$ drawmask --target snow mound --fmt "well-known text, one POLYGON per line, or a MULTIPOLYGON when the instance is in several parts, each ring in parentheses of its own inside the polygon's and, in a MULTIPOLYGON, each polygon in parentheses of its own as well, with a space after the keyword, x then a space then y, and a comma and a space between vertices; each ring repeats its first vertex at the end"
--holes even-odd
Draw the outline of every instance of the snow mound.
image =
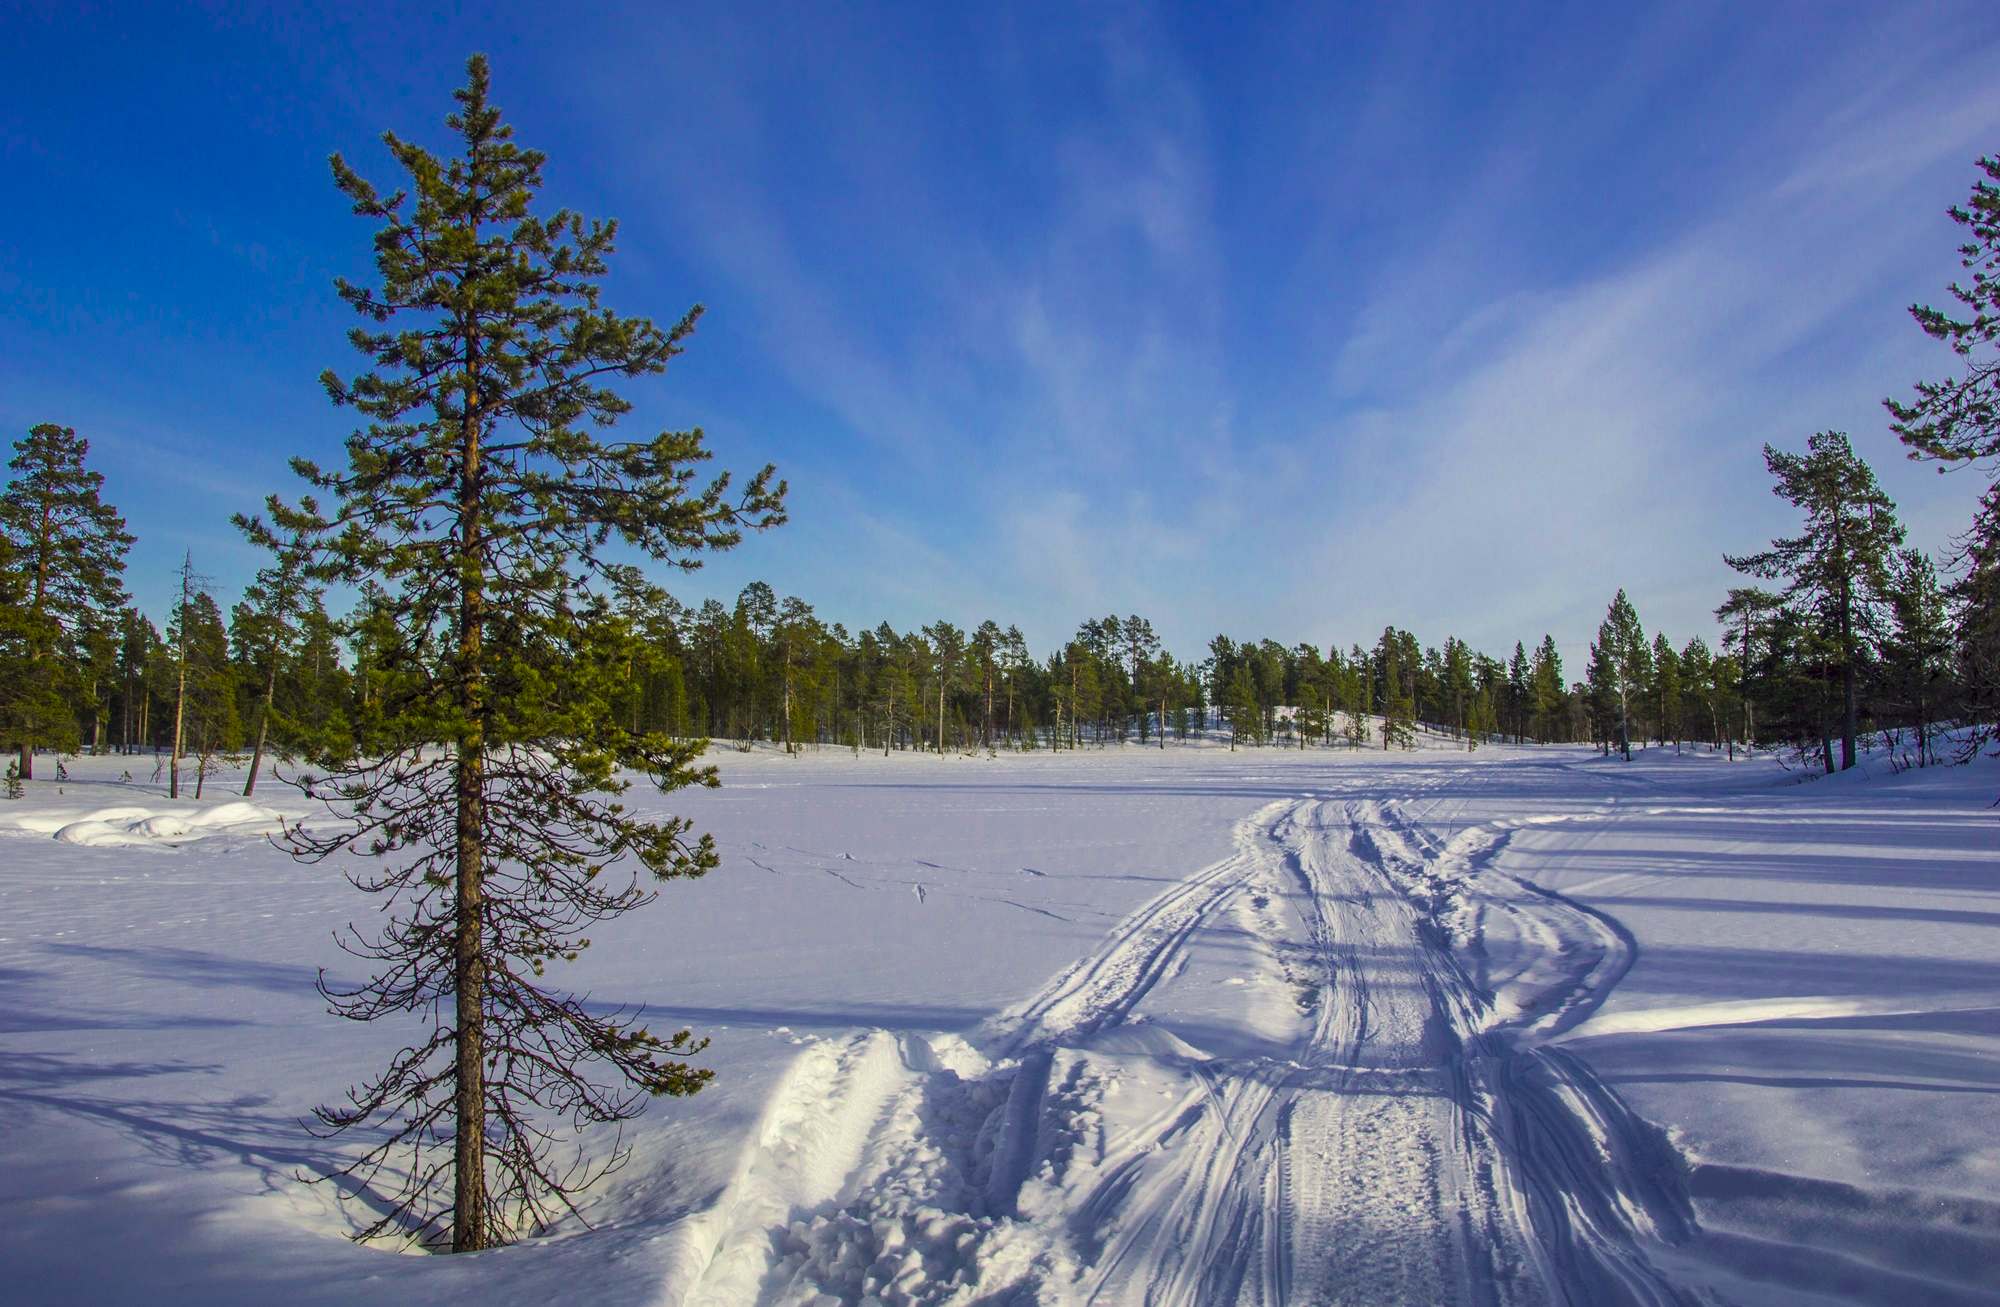
POLYGON ((235 801, 191 810, 167 811, 137 806, 115 806, 80 814, 26 816, 16 821, 18 828, 50 835, 59 842, 90 847, 118 847, 179 845, 215 836, 260 836, 280 830, 281 820, 275 811, 247 801, 235 801))

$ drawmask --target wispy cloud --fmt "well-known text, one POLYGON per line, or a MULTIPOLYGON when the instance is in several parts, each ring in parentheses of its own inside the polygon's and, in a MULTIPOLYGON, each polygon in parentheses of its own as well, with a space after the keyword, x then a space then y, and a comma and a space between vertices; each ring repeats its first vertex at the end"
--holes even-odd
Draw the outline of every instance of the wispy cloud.
MULTIPOLYGON (((1815 58, 1827 80, 1775 77, 1784 23, 1730 32, 1730 11, 1680 7, 1570 41, 1528 41, 1522 69, 1497 71, 1476 36, 1417 19, 1374 34, 1352 87, 1310 65, 1346 34, 1221 69, 1145 9, 1110 10, 1052 36, 1000 17, 966 38, 981 49, 947 93, 845 29, 809 34, 825 58, 800 62, 727 38, 698 52, 715 84, 701 136, 663 140, 652 179, 810 423, 820 422, 865 513, 838 552, 773 543, 767 554, 799 589, 849 593, 843 569, 879 578, 880 612, 906 623, 950 596, 964 618, 1014 616, 1046 645, 1088 613, 1145 608, 1187 650, 1218 628, 1354 640, 1392 621, 1497 647, 1550 630, 1575 645, 1620 584, 1677 634, 1705 629, 1720 556, 1783 525, 1763 486, 1757 445, 1827 426, 1880 427, 1874 405, 1894 375, 1859 384, 1856 371, 1891 354, 1909 278, 1943 242, 1934 219, 2000 113, 1978 49, 1905 32, 1895 67, 1881 67, 1866 23, 1815 58), (1674 182, 1655 186, 1627 156, 1634 144, 1674 182), (1001 172, 967 161, 967 150, 1006 157, 1001 172), (1454 78, 1480 83, 1454 104, 1454 78)), ((1956 511, 1927 489, 1910 506, 1924 527, 1956 511)))

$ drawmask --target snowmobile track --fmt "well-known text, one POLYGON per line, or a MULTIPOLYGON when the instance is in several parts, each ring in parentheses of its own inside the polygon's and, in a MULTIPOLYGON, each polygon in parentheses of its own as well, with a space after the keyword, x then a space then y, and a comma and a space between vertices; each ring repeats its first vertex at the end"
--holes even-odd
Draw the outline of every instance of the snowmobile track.
MULTIPOLYGON (((1237 825, 1234 852, 1175 885, 1113 927, 1099 947, 964 1040, 907 1038, 892 1070, 879 1032, 817 1056, 823 1070, 793 1078, 801 1095, 863 1091, 867 1105, 812 1102, 810 1108, 868 1122, 864 1142, 826 1138, 827 1158, 789 1158, 800 1175, 845 1170, 765 1228, 770 1247, 757 1302, 1277 1304, 1684 1304, 1699 1300, 1664 1276, 1647 1250, 1687 1239, 1694 1229, 1679 1160, 1660 1132, 1631 1114, 1579 1059, 1546 1042, 1593 1012, 1631 964, 1632 941, 1612 920, 1497 866, 1522 821, 1473 826, 1445 839, 1443 802, 1421 792, 1398 800, 1305 797, 1271 803, 1237 825), (1307 989, 1286 1056, 1213 1057, 1175 1032, 1175 984, 1225 907, 1243 893, 1257 975, 1268 993, 1307 989), (1497 1003, 1482 944, 1488 928, 1543 947, 1497 1003)), ((774 1112, 806 1117, 806 1102, 774 1112)))

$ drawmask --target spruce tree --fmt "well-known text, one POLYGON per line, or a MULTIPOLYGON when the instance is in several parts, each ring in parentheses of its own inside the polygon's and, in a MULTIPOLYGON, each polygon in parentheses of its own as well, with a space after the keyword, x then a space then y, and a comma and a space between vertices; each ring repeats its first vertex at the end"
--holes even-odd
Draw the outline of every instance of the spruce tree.
POLYGON ((89 444, 70 428, 45 423, 34 426, 14 447, 9 482, 0 500, 0 583, 0 738, 17 745, 19 778, 33 779, 33 751, 38 745, 73 746, 77 735, 76 691, 94 632, 111 628, 123 600, 121 576, 132 539, 115 509, 101 500, 103 475, 84 466, 89 444))
POLYGON ((666 1036, 549 988, 544 968, 588 945, 585 931, 650 899, 639 870, 658 880, 699 875, 718 864, 713 842, 681 818, 641 819, 619 802, 628 769, 664 789, 716 780, 697 763, 703 744, 630 729, 610 710, 630 654, 609 605, 641 585, 636 568, 607 550, 694 567, 701 555, 782 520, 783 486, 768 467, 733 497, 726 473, 697 489, 696 466, 709 456, 699 429, 614 444, 598 434, 631 407, 610 383, 662 372, 695 329, 698 307, 669 330, 601 308, 598 288, 617 228, 564 210, 538 211, 544 156, 517 146, 489 100, 487 64, 475 55, 447 125, 455 139, 447 157, 389 133, 384 139, 411 186, 385 195, 335 155, 332 173, 357 214, 374 222, 375 286, 340 282, 339 294, 364 320, 350 338, 369 363, 357 376, 323 375, 332 402, 362 416, 341 468, 293 462, 326 507, 269 501, 270 521, 240 522, 254 540, 278 549, 295 534, 312 541, 315 580, 372 586, 384 618, 357 758, 322 751, 302 784, 348 822, 290 827, 292 853, 315 862, 349 850, 370 856, 349 878, 389 907, 378 933, 346 932, 344 945, 379 969, 352 989, 321 979, 333 1009, 356 1021, 421 1013, 430 1029, 318 1118, 329 1132, 376 1124, 383 1133, 345 1173, 390 1191, 367 1235, 391 1229, 459 1251, 480 1249, 571 1210, 578 1190, 624 1157, 562 1159, 558 1126, 629 1119, 649 1095, 693 1093, 709 1076, 684 1060, 705 1045, 686 1029, 666 1036))
POLYGON ((1845 433, 1826 431, 1810 437, 1805 455, 1790 454, 1765 445, 1765 462, 1774 479, 1774 493, 1805 512, 1803 534, 1773 541, 1770 549, 1754 555, 1724 557, 1732 568, 1760 577, 1787 579, 1787 596, 1818 616, 1821 636, 1831 650, 1841 681, 1841 770, 1855 766, 1859 720, 1859 676, 1867 639, 1879 601, 1887 585, 1891 558, 1905 536, 1892 503, 1865 462, 1855 455, 1845 433))

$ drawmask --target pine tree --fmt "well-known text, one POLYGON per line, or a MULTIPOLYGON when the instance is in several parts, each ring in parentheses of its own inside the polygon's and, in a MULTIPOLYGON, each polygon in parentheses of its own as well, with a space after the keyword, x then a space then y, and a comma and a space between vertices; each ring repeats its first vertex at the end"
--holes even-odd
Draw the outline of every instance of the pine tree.
POLYGON ((206 779, 220 768, 221 756, 238 746, 241 732, 234 676, 228 653, 228 638, 218 604, 193 575, 191 565, 183 564, 183 600, 177 604, 169 624, 169 639, 176 651, 178 664, 174 766, 170 795, 178 798, 180 758, 191 756, 196 760, 195 799, 202 798, 206 779))
POLYGON ((1909 311, 1925 334, 1949 347, 1963 366, 1963 374, 1953 380, 1917 383, 1917 399, 1911 404, 1885 399, 1896 432, 1915 459, 1938 461, 1948 466, 1964 466, 2000 457, 2000 155, 1978 160, 1984 179, 1976 180, 1967 205, 1950 207, 1946 212, 1969 236, 1958 249, 1962 266, 1972 274, 1968 282, 1954 282, 1948 289, 1967 315, 1962 318, 1926 305, 1912 305, 1909 311))
POLYGON ((1641 694, 1650 677, 1651 651, 1637 615, 1624 590, 1620 588, 1608 610, 1593 647, 1589 679, 1593 691, 1600 696, 1600 709, 1610 715, 1604 741, 1615 740, 1627 762, 1631 757, 1632 701, 1641 694))
POLYGON ((922 629, 928 639, 932 659, 929 671, 936 710, 937 733, 935 745, 940 756, 945 752, 945 709, 948 696, 957 690, 964 675, 963 665, 967 650, 964 632, 948 622, 941 620, 922 629))
POLYGON ((1679 752, 1681 737, 1682 684, 1679 656, 1663 633, 1657 633, 1653 642, 1651 660, 1654 721, 1656 736, 1663 747, 1670 736, 1679 752))
POLYGON ((1473 695, 1468 714, 1466 733, 1467 751, 1473 751, 1497 731, 1497 720, 1491 688, 1482 687, 1473 695))
POLYGON ((128 755, 147 737, 148 719, 145 669, 153 650, 159 643, 159 635, 150 622, 135 609, 127 607, 120 615, 120 635, 118 653, 118 676, 121 682, 120 703, 120 749, 128 755))
MULTIPOLYGON (((1726 653, 1733 650, 1734 672, 1743 739, 1747 747, 1754 749, 1757 739, 1751 691, 1751 669, 1757 665, 1760 647, 1765 641, 1769 622, 1781 605, 1777 596, 1756 587, 1737 587, 1730 590, 1724 603, 1715 609, 1715 616, 1724 628, 1722 647, 1726 653)), ((1733 762, 1736 731, 1731 729, 1727 740, 1730 756, 1733 762)))
POLYGON ((1841 769, 1855 766, 1859 716, 1859 673, 1874 609, 1887 584, 1890 559, 1905 536, 1892 504, 1866 463, 1855 455, 1844 433, 1828 431, 1811 436, 1805 455, 1788 454, 1766 445, 1764 459, 1774 479, 1774 493, 1805 511, 1804 534, 1774 540, 1769 550, 1749 556, 1725 556, 1729 565, 1748 574, 1788 580, 1786 595, 1817 614, 1841 679, 1841 769))
POLYGON ((782 688, 782 737, 785 750, 789 755, 797 753, 794 727, 798 704, 797 678, 804 651, 812 645, 817 627, 812 607, 796 597, 787 597, 779 607, 772 629, 773 640, 777 646, 777 660, 782 688))
POLYGON ((169 621, 168 646, 172 651, 172 665, 174 716, 170 749, 169 798, 180 798, 180 767, 187 726, 187 706, 192 658, 192 606, 199 584, 193 569, 191 551, 187 551, 179 572, 179 596, 169 621))
POLYGON ((1538 737, 1545 742, 1553 741, 1562 734, 1561 720, 1567 705, 1567 695, 1561 658, 1552 636, 1546 633, 1535 654, 1530 672, 1531 693, 1538 737))
POLYGON ((617 800, 629 768, 664 789, 716 780, 697 760, 703 744, 627 729, 611 710, 630 651, 609 604, 640 586, 635 567, 606 554, 609 545, 685 567, 782 518, 783 486, 768 467, 732 500, 726 474, 696 489, 696 466, 708 456, 699 429, 613 444, 595 434, 631 407, 608 383, 662 372, 694 329, 698 308, 668 331, 600 308, 598 287, 617 229, 566 211, 536 212, 544 156, 516 146, 489 100, 487 64, 475 55, 447 125, 457 140, 448 158, 389 133, 384 139, 414 191, 382 194, 335 155, 333 174, 358 215, 375 221, 376 286, 339 282, 340 295, 365 321, 350 337, 370 367, 355 377, 323 376, 331 400, 367 420, 348 440, 346 468, 293 463, 328 508, 269 501, 270 522, 240 522, 255 541, 279 549, 295 532, 314 542, 316 580, 377 586, 384 631, 358 759, 323 752, 303 785, 353 824, 289 829, 293 855, 315 861, 352 849, 375 860, 350 878, 392 906, 378 934, 347 933, 346 946, 381 969, 351 990, 322 979, 322 991, 338 1013, 358 1021, 423 1012, 431 1030, 318 1118, 329 1132, 378 1123, 386 1134, 345 1172, 394 1189, 369 1234, 393 1228, 462 1251, 485 1247, 570 1210, 575 1189, 624 1159, 560 1161, 555 1116, 579 1125, 630 1118, 648 1095, 693 1093, 709 1076, 683 1060, 705 1045, 689 1031, 657 1036, 627 1012, 606 1013, 546 987, 545 966, 588 945, 583 932, 650 899, 628 858, 657 880, 700 875, 718 863, 713 843, 680 818, 640 819, 617 800))
POLYGON ((1949 595, 1956 614, 1956 671, 1967 728, 1958 758, 1963 763, 1988 744, 2000 742, 2000 480, 1983 494, 1972 528, 1961 541, 1958 559, 1960 574, 1950 586, 1949 595))
POLYGON ((1914 403, 1884 400, 1893 420, 1891 424, 1913 459, 1939 462, 1941 471, 1971 466, 1995 473, 1951 564, 1960 573, 1949 590, 1955 613, 1961 697, 1968 727, 1958 759, 1966 762, 1988 743, 2000 742, 2000 467, 1992 462, 2000 453, 2000 155, 1977 160, 1983 177, 1976 179, 1966 204, 1948 207, 1947 214, 1967 235, 1957 252, 1969 279, 1947 287, 1963 316, 1916 303, 1908 310, 1925 334, 1947 346, 1955 356, 1961 374, 1949 380, 1917 383, 1914 403))
POLYGON ((8 484, 0 499, 0 571, 10 579, 0 583, 0 737, 17 745, 19 778, 33 779, 33 754, 37 745, 73 746, 77 738, 76 691, 92 634, 110 628, 123 601, 121 578, 131 538, 115 508, 101 501, 102 475, 84 466, 89 445, 70 428, 40 423, 15 443, 8 484))
POLYGON ((1720 702, 1715 693, 1716 677, 1713 656, 1706 642, 1698 635, 1690 638, 1678 656, 1682 698, 1681 719, 1690 733, 1704 720, 1708 723, 1707 738, 1712 750, 1720 747, 1721 725, 1720 702))
POLYGON ((253 750, 243 794, 246 798, 253 796, 266 751, 275 706, 281 665, 299 635, 299 615, 318 599, 304 574, 308 556, 297 540, 282 543, 272 563, 261 569, 236 610, 235 628, 244 647, 242 660, 254 670, 261 664, 263 684, 253 750))
POLYGON ((1230 746, 1233 752, 1247 726, 1254 739, 1261 727, 1261 712, 1250 668, 1246 662, 1238 662, 1228 685, 1225 707, 1231 730, 1230 746))
POLYGON ((1932 737, 1940 689, 1949 671, 1951 632, 1945 597, 1933 562, 1918 549, 1901 549, 1895 557, 1887 593, 1894 628, 1884 650, 1893 684, 1906 709, 1917 738, 1917 766, 1924 767, 1935 755, 1932 737))

